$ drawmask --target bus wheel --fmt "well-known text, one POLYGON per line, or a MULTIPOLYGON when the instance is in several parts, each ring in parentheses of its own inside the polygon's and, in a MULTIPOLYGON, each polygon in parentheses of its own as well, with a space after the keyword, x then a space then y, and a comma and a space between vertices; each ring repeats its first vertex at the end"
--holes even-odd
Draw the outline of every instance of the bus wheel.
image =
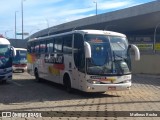
POLYGON ((5 84, 7 83, 7 80, 3 80, 2 83, 5 84))
POLYGON ((39 74, 38 73, 38 69, 35 69, 35 73, 34 71, 35 76, 35 80, 38 82, 40 82, 39 74))
POLYGON ((71 93, 72 91, 70 79, 68 75, 65 75, 64 80, 64 85, 68 93, 71 93))

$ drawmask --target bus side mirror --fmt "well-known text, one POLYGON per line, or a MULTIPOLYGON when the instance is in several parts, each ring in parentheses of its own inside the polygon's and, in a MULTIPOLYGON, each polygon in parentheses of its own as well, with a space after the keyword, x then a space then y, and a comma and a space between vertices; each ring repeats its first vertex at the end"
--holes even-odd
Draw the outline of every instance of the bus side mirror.
POLYGON ((131 44, 130 46, 129 44, 129 48, 133 49, 135 53, 135 60, 138 61, 140 60, 140 53, 139 48, 135 45, 131 44))
POLYGON ((16 51, 12 45, 11 47, 11 56, 14 57, 16 56, 16 51))
POLYGON ((85 58, 91 58, 91 47, 89 43, 88 42, 84 42, 85 50, 85 58))

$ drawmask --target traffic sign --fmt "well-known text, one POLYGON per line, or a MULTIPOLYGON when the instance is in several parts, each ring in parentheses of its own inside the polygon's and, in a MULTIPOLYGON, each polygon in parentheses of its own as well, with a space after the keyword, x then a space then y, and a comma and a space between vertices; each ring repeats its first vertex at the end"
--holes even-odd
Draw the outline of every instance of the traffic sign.
POLYGON ((16 33, 16 35, 22 35, 22 33, 16 33))
MULTIPOLYGON (((22 35, 22 33, 16 33, 16 35, 22 35)), ((23 35, 29 35, 29 33, 23 33, 23 35)))

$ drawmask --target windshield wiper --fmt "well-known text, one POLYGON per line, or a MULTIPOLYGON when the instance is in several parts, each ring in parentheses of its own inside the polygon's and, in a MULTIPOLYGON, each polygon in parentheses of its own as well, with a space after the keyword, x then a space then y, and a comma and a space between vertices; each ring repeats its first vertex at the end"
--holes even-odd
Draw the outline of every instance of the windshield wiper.
MULTIPOLYGON (((120 71, 119 75, 120 73, 123 74, 124 74, 124 72, 119 63, 120 62, 116 60, 115 57, 116 56, 120 57, 124 60, 127 58, 123 58, 123 57, 116 54, 115 53, 113 50, 113 54, 114 60, 113 60, 115 64, 115 67, 116 69, 117 67, 116 66, 118 66, 118 70, 119 71, 120 69, 120 71)), ((113 65, 111 66, 113 67, 113 65)), ((113 69, 114 68, 112 68, 112 69, 113 69)))
POLYGON ((115 54, 115 53, 114 51, 114 56, 121 58, 124 60, 128 59, 126 58, 128 57, 123 57, 119 55, 115 54))
POLYGON ((117 42, 118 46, 119 46, 124 50, 125 50, 125 46, 124 48, 120 43, 121 42, 117 42))

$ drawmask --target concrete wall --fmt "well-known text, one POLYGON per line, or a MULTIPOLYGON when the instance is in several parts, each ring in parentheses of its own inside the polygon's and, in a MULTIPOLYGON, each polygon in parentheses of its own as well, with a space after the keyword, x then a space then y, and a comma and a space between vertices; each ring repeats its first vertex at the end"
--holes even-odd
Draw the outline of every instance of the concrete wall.
POLYGON ((141 59, 140 61, 136 61, 134 60, 134 56, 132 56, 132 69, 133 73, 138 73, 153 74, 160 74, 160 54, 151 54, 147 55, 141 55, 141 59))
POLYGON ((15 39, 9 39, 9 40, 11 44, 11 46, 18 48, 27 48, 27 40, 15 39))

